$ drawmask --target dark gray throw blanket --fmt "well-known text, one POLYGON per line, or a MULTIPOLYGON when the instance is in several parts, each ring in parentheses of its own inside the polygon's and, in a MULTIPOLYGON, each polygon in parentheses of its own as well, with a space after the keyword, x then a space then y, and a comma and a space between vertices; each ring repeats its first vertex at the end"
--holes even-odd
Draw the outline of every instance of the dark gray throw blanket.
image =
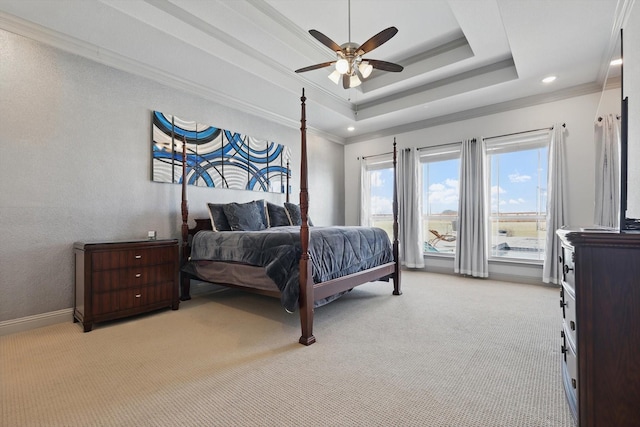
MULTIPOLYGON (((192 244, 191 261, 207 260, 237 262, 266 268, 266 274, 271 278, 281 291, 281 304, 289 311, 295 311, 298 307, 299 285, 299 262, 301 254, 300 227, 294 226, 286 226, 257 231, 225 231, 221 232, 201 231, 194 236, 192 244)), ((379 228, 334 226, 335 227, 311 227, 309 253, 312 264, 313 281, 319 283, 361 271, 393 261, 393 254, 390 241, 385 231, 379 228)), ((187 264, 186 272, 192 272, 187 264)))

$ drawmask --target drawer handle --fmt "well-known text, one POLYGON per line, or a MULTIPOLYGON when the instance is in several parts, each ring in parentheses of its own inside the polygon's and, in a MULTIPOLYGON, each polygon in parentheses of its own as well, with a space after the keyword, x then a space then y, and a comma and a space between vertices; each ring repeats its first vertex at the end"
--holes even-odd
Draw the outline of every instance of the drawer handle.
POLYGON ((564 267, 564 273, 567 274, 568 274, 569 271, 573 271, 573 268, 569 268, 569 266, 565 264, 564 267))
POLYGON ((577 387, 577 383, 575 379, 573 377, 571 380, 572 386, 575 390, 577 387))
POLYGON ((576 330, 576 326, 574 321, 570 321, 570 326, 571 330, 575 331, 576 330))
POLYGON ((136 254, 135 259, 141 259, 142 257, 142 255, 137 255, 136 254))
POLYGON ((135 297, 137 298, 141 298, 141 294, 136 294, 135 297))
POLYGON ((137 273, 135 276, 136 278, 140 278, 141 277, 141 273, 137 273))

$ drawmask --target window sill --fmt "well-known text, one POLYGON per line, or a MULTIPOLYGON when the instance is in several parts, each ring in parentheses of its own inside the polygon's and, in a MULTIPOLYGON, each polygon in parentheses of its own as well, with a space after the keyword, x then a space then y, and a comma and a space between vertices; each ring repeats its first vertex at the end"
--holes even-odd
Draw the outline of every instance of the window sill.
POLYGON ((492 257, 494 258, 489 258, 488 262, 498 264, 519 264, 532 265, 536 265, 543 266, 543 260, 523 259, 516 258, 500 257, 492 257))

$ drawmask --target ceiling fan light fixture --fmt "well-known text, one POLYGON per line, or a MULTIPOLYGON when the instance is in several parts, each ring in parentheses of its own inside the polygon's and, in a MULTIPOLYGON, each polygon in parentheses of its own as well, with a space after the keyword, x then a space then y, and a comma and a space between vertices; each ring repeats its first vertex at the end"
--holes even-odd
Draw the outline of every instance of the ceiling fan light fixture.
POLYGON ((346 59, 342 58, 337 61, 336 62, 335 66, 336 70, 337 71, 341 74, 345 74, 348 72, 349 68, 349 63, 346 59))
POLYGON ((364 79, 368 78, 371 74, 373 70, 373 66, 369 63, 366 61, 362 61, 359 65, 358 67, 361 74, 364 79))
POLYGON ((341 78, 341 74, 337 71, 339 70, 335 70, 327 77, 331 80, 336 84, 339 84, 341 78))
POLYGON ((352 88, 359 86, 361 84, 361 80, 359 79, 357 75, 352 75, 350 78, 350 80, 349 87, 352 88))

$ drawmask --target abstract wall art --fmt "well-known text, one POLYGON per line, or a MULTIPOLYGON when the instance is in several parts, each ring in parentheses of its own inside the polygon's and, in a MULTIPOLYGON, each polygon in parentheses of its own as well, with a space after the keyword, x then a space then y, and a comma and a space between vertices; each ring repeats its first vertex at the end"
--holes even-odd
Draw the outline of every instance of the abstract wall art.
POLYGON ((187 165, 186 169, 187 185, 282 193, 286 193, 286 178, 289 173, 290 151, 286 146, 234 132, 184 119, 153 110, 152 133, 152 180, 157 182, 182 183, 182 160, 183 141, 186 141, 187 165))

